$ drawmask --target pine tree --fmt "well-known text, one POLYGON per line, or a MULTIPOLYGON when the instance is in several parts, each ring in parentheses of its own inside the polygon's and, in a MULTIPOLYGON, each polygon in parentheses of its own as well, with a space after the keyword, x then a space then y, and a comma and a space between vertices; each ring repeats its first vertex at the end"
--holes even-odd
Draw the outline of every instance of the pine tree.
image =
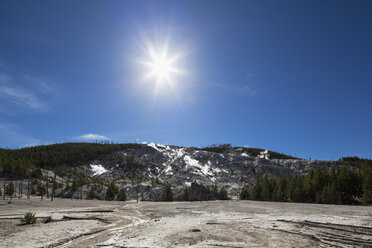
POLYGON ((118 192, 118 188, 113 180, 108 186, 106 197, 109 200, 114 200, 116 195, 118 192))
POLYGON ((183 201, 191 201, 193 200, 192 193, 190 187, 186 186, 184 189, 183 196, 183 201))
POLYGON ((39 183, 38 186, 38 192, 40 193, 41 197, 41 202, 43 199, 44 195, 46 192, 46 188, 45 184, 41 183, 39 183))
POLYGON ((266 201, 270 201, 271 200, 271 196, 269 180, 267 175, 265 175, 263 180, 262 187, 262 200, 266 201))
POLYGON ((363 194, 363 203, 367 204, 371 204, 372 202, 372 166, 365 165, 364 164, 362 168, 362 172, 363 178, 362 176, 363 194))
MULTIPOLYGON (((118 195, 118 200, 121 201, 125 201, 127 200, 127 196, 125 191, 124 189, 120 189, 118 195)), ((143 194, 142 197, 143 199, 143 194)))
POLYGON ((285 195, 287 181, 285 177, 282 175, 280 175, 278 183, 276 184, 274 189, 273 192, 273 200, 276 201, 285 201, 286 199, 285 195))
POLYGON ((219 200, 228 200, 229 198, 227 192, 227 191, 223 186, 218 193, 218 196, 219 200))
POLYGON ((166 184, 164 187, 161 199, 162 201, 166 201, 168 202, 173 201, 173 193, 171 187, 171 185, 170 184, 166 184))
POLYGON ((11 200, 12 200, 13 195, 15 191, 15 187, 13 183, 14 182, 11 182, 7 184, 5 191, 6 194, 10 196, 11 200))
POLYGON ((251 194, 252 200, 262 200, 262 177, 259 173, 256 177, 256 181, 254 187, 252 189, 251 194))
POLYGON ((240 199, 243 200, 249 200, 250 198, 249 190, 249 186, 248 185, 244 185, 242 189, 241 190, 240 195, 240 199))

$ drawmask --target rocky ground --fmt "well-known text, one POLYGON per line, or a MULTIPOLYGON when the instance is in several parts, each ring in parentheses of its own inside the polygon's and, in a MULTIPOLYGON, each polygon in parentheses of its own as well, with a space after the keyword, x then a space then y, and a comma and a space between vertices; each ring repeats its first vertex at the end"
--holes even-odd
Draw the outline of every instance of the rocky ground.
POLYGON ((10 204, 6 201, 0 199, 0 247, 231 247, 364 247, 372 247, 372 208, 365 206, 347 206, 244 201, 179 202, 166 203, 162 202, 114 202, 91 200, 56 199, 52 202, 46 200, 41 202, 39 197, 30 200, 22 199, 16 199, 10 204), (19 219, 28 211, 35 212, 38 219, 37 223, 33 225, 20 225, 19 219))

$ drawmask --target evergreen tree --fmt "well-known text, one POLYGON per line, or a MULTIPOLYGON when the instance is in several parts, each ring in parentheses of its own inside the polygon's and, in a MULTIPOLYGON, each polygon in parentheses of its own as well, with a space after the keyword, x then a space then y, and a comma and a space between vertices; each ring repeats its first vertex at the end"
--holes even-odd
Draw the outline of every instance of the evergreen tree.
POLYGON ((96 198, 96 189, 95 191, 96 187, 93 185, 92 185, 89 190, 88 193, 88 199, 92 199, 96 198))
POLYGON ((372 166, 364 165, 363 164, 362 170, 363 178, 362 176, 363 194, 363 202, 366 204, 371 204, 372 202, 372 166))
POLYGON ((171 187, 171 185, 170 184, 166 184, 164 187, 161 199, 163 201, 169 201, 167 202, 173 201, 173 193, 171 187))
POLYGON ((339 196, 336 191, 335 185, 332 183, 323 188, 323 189, 321 193, 321 203, 330 204, 335 204, 339 203, 340 199, 339 196))
POLYGON ((106 194, 106 198, 109 200, 114 200, 116 195, 118 192, 118 188, 113 180, 108 186, 107 192, 106 194))
POLYGON ((41 183, 39 183, 37 187, 37 191, 40 193, 41 197, 41 202, 43 199, 44 195, 46 192, 46 188, 45 184, 41 183))
POLYGON ((307 199, 306 192, 304 186, 304 177, 301 175, 296 175, 295 180, 295 186, 293 196, 293 201, 298 202, 305 202, 309 201, 307 199))
POLYGON ((6 194, 10 196, 11 200, 12 200, 13 195, 15 191, 15 187, 13 183, 14 182, 11 182, 7 184, 5 191, 6 194))
POLYGON ((276 184, 274 189, 273 192, 273 200, 276 201, 285 201, 286 199, 285 195, 286 189, 287 180, 286 179, 283 175, 280 175, 278 183, 276 184))
MULTIPOLYGON (((127 197, 126 193, 124 189, 120 189, 118 195, 118 200, 121 201, 126 201, 127 199, 127 197)), ((142 197, 143 199, 143 194, 142 197)))
POLYGON ((243 200, 249 200, 250 198, 249 190, 249 186, 248 185, 244 185, 242 189, 241 190, 240 195, 240 199, 243 200))
POLYGON ((252 200, 262 200, 262 177, 259 173, 258 175, 257 173, 256 180, 254 187, 253 187, 250 195, 251 195, 252 200))
POLYGON ((286 186, 286 198, 290 201, 295 201, 295 179, 291 174, 288 178, 286 186))
POLYGON ((227 192, 227 191, 223 186, 218 193, 218 196, 219 200, 228 200, 229 198, 227 192))
POLYGON ((270 201, 271 199, 271 193, 269 180, 267 175, 265 175, 263 180, 262 187, 262 200, 266 201, 270 201))
POLYGON ((192 193, 190 187, 186 186, 184 189, 183 194, 183 201, 192 201, 193 199, 192 193))

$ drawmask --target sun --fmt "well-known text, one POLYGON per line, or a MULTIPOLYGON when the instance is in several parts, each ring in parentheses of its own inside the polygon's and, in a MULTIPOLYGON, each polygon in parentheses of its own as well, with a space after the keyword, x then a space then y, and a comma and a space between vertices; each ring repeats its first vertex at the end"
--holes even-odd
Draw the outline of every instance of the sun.
POLYGON ((148 58, 146 61, 142 61, 142 64, 146 66, 149 70, 145 77, 146 80, 153 79, 151 80, 156 80, 157 85, 161 85, 165 83, 170 84, 175 83, 175 77, 180 74, 185 73, 181 69, 177 67, 177 62, 180 58, 179 54, 170 55, 168 52, 168 44, 166 43, 162 49, 155 49, 154 45, 149 45, 147 51, 148 49, 148 58))

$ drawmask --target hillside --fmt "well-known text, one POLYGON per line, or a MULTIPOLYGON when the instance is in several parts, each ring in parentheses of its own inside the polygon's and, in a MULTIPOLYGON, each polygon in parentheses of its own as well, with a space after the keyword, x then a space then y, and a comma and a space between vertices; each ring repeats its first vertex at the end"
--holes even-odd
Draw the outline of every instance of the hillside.
MULTIPOLYGON (((50 182, 55 172, 57 176, 56 179, 59 184, 64 184, 57 193, 66 197, 75 197, 110 198, 110 194, 106 195, 111 182, 115 182, 113 188, 114 197, 122 188, 131 199, 141 193, 143 199, 153 200, 161 199, 164 186, 170 184, 176 199, 182 199, 185 188, 192 186, 192 192, 197 191, 201 196, 203 191, 208 195, 207 199, 215 199, 218 189, 225 189, 230 197, 238 196, 243 186, 247 188, 255 185, 258 176, 268 175, 271 180, 278 180, 280 175, 286 177, 300 175, 304 176, 309 172, 320 168, 326 173, 330 173, 332 169, 337 170, 343 166, 350 168, 360 169, 362 163, 367 164, 371 167, 371 161, 357 158, 347 158, 337 161, 304 160, 275 152, 256 148, 235 147, 224 145, 203 148, 172 146, 151 143, 147 144, 107 144, 85 143, 65 143, 12 150, 0 149, 0 169, 4 178, 8 180, 21 180, 34 177, 34 185, 42 184, 47 173, 50 182)), ((355 193, 358 200, 362 193, 361 186, 357 186, 355 193)), ((361 185, 359 178, 356 183, 361 185)), ((323 187, 328 186, 323 182, 323 187)))

